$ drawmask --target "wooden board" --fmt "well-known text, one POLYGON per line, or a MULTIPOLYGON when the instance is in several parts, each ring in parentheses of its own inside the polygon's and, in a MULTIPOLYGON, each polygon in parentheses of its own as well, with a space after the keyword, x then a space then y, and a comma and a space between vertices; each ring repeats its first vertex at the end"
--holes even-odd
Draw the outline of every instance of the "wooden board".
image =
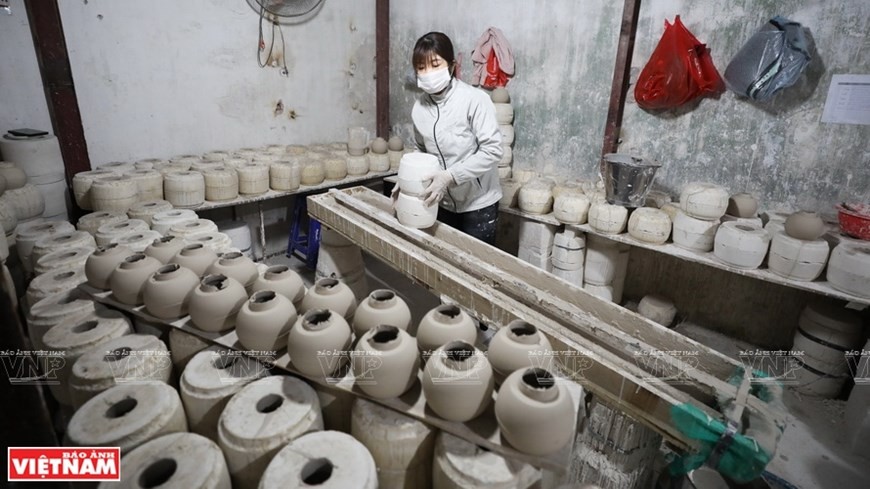
MULTIPOLYGON (((419 382, 408 392, 398 398, 386 399, 371 398, 354 385, 353 375, 345 375, 336 380, 306 376, 298 372, 292 364, 286 349, 281 349, 275 357, 252 357, 272 365, 277 369, 322 386, 340 390, 395 410, 506 457, 561 474, 567 472, 572 455, 573 441, 557 452, 545 457, 528 455, 513 448, 503 442, 494 416, 492 404, 482 415, 466 423, 460 423, 447 421, 437 416, 426 408, 425 396, 420 387, 419 382)), ((116 300, 110 291, 102 291, 84 284, 78 287, 89 294, 95 301, 151 322, 178 329, 217 345, 245 353, 245 350, 238 341, 238 337, 234 329, 220 333, 204 332, 194 327, 188 316, 172 321, 163 320, 150 315, 144 306, 130 306, 116 300)), ((575 383, 563 379, 576 406, 579 410, 583 390, 570 385, 575 383)), ((577 432, 576 419, 573 431, 577 432)))
MULTIPOLYGON (((338 202, 363 214, 392 232, 421 246, 486 283, 492 283, 501 291, 521 302, 535 305, 535 309, 564 327, 562 332, 572 331, 629 363, 636 364, 647 372, 650 382, 666 382, 705 404, 712 405, 717 395, 729 398, 737 397, 737 389, 727 381, 743 367, 728 357, 669 329, 663 327, 608 301, 604 301, 575 286, 554 279, 552 275, 450 227, 437 224, 425 231, 402 226, 392 215, 387 198, 365 188, 356 187, 343 191, 330 193, 338 202), (644 355, 643 361, 638 361, 639 355, 644 355)), ((780 415, 771 412, 763 401, 751 397, 747 403, 764 417, 774 418, 780 415)))
POLYGON ((323 224, 340 233, 370 253, 434 291, 448 296, 457 303, 495 324, 506 324, 514 319, 524 319, 536 325, 550 339, 554 350, 565 353, 560 357, 566 370, 577 378, 587 388, 608 402, 655 429, 678 448, 684 450, 694 446, 694 441, 686 438, 671 422, 670 410, 673 406, 687 403, 712 417, 721 417, 721 415, 688 395, 666 384, 645 382, 644 378, 650 377, 634 363, 624 361, 525 304, 497 290, 497 285, 470 275, 432 253, 392 233, 366 217, 342 206, 336 201, 335 192, 308 197, 308 212, 323 224))

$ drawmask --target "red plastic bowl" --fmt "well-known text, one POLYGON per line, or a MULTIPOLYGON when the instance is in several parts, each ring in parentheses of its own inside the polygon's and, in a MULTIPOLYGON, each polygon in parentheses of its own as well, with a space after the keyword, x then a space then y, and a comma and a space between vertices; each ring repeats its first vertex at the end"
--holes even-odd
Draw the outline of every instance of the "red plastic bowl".
POLYGON ((847 203, 843 203, 837 205, 839 223, 842 231, 846 234, 859 239, 866 240, 870 240, 870 205, 865 204, 847 203))

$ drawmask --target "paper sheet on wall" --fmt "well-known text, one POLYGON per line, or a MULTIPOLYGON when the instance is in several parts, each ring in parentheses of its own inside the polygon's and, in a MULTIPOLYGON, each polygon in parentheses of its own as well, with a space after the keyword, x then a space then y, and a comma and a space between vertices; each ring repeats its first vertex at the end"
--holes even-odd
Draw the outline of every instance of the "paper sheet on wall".
POLYGON ((822 116, 822 122, 830 123, 870 125, 870 75, 833 75, 822 116))

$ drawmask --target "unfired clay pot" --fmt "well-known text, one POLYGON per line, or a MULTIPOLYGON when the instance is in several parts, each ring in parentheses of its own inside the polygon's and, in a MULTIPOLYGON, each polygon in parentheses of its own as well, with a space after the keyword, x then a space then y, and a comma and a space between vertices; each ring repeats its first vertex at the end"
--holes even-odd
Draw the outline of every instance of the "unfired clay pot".
POLYGON ((492 400, 492 393, 494 385, 493 372, 487 357, 469 343, 462 341, 452 341, 435 350, 424 368, 421 383, 426 399, 427 406, 439 416, 450 421, 465 422, 475 418, 485 410, 492 400))
POLYGON ((285 265, 277 265, 268 268, 261 276, 257 278, 251 288, 251 293, 263 290, 272 290, 290 299, 298 309, 306 290, 301 278, 298 273, 290 269, 285 265))
POLYGON ((125 258, 133 254, 132 250, 125 246, 117 244, 110 244, 99 248, 93 253, 88 258, 85 265, 85 272, 89 285, 98 289, 105 290, 109 290, 109 279, 112 273, 125 258))
POLYGON ((739 193, 732 195, 729 199, 726 214, 740 218, 748 218, 755 217, 758 209, 758 199, 747 193, 739 193))
POLYGON ((136 253, 126 257, 116 268, 110 277, 109 284, 115 298, 125 304, 136 306, 143 303, 143 293, 145 281, 163 265, 158 261, 141 253, 136 253))
POLYGON ((575 409, 572 401, 565 387, 557 383, 549 371, 539 368, 529 368, 515 371, 504 382, 499 390, 495 405, 496 418, 502 435, 514 448, 525 453, 542 456, 556 452, 573 439, 575 409))
POLYGON ((315 377, 328 377, 346 363, 348 356, 344 353, 349 350, 352 340, 351 328, 342 316, 327 309, 313 309, 301 316, 288 334, 287 351, 294 366, 305 375, 315 377))
POLYGON ((238 281, 248 290, 249 290, 259 275, 256 264, 249 258, 239 252, 223 253, 207 270, 205 274, 222 274, 226 276, 234 278, 238 281))
POLYGON ((157 259, 162 263, 169 263, 172 258, 187 244, 186 240, 180 236, 168 235, 154 240, 154 242, 145 249, 144 253, 157 259))
POLYGON ((514 320, 495 334, 489 345, 488 358, 493 368, 497 382, 501 381, 517 369, 536 367, 552 368, 553 357, 551 343, 533 324, 520 320, 514 320))
POLYGON ((200 285, 193 290, 188 308, 191 320, 196 328, 209 332, 219 332, 233 327, 236 323, 236 315, 248 298, 242 285, 234 279, 221 275, 208 275, 201 280, 200 285))
POLYGON ((380 289, 374 291, 364 300, 359 304, 354 315, 353 324, 353 332, 357 337, 361 336, 369 330, 381 325, 390 325, 395 326, 403 330, 407 330, 411 321, 411 312, 404 300, 396 295, 394 291, 386 289, 380 289))
POLYGON ((239 341, 243 347, 249 350, 264 351, 277 351, 283 349, 287 343, 287 336, 290 329, 297 320, 297 313, 292 303, 285 297, 272 291, 261 291, 253 294, 239 311, 236 321, 236 330, 239 341))
POLYGON ((189 300, 193 291, 199 283, 199 278, 191 271, 177 264, 168 264, 160 267, 145 283, 143 294, 143 301, 148 312, 156 317, 163 319, 175 319, 187 315, 189 300))
POLYGON ((371 151, 376 154, 386 154, 388 149, 388 143, 384 138, 378 137, 371 142, 371 151))
POLYGON ((419 368, 419 355, 415 339, 405 331, 394 326, 380 325, 366 332, 359 340, 352 356, 352 365, 356 386, 371 397, 384 399, 398 397, 412 387, 416 381, 419 368))
POLYGON ((207 270, 218 258, 217 254, 212 250, 200 243, 185 245, 170 261, 170 263, 176 263, 193 271, 197 276, 201 276, 205 275, 207 270))
POLYGON ((426 358, 434 350, 451 341, 460 340, 473 345, 477 337, 477 328, 473 319, 458 306, 450 304, 443 304, 427 312, 421 320, 416 335, 419 348, 426 358))
POLYGON ((351 289, 344 283, 334 278, 323 278, 316 281, 314 287, 311 288, 302 300, 300 306, 300 313, 304 313, 313 309, 329 309, 341 315, 348 320, 352 319, 357 307, 357 301, 351 289))
POLYGON ((793 238, 811 241, 818 239, 824 233, 825 229, 824 223, 817 213, 808 211, 800 211, 790 215, 785 222, 785 232, 793 238))

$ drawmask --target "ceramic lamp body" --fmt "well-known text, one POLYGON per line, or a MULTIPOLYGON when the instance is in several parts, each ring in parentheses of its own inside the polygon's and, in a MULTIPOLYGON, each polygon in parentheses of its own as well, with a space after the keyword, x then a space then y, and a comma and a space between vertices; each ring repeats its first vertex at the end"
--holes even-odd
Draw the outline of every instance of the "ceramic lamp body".
POLYGON ((218 332, 226 330, 235 326, 237 314, 243 305, 248 299, 246 292, 240 283, 234 279, 221 275, 208 275, 202 279, 199 286, 194 289, 191 295, 188 308, 191 320, 196 328, 209 332, 218 332))
POLYGON ((314 283, 315 284, 302 299, 299 312, 304 313, 313 309, 329 309, 341 315, 348 320, 352 319, 357 306, 357 302, 353 292, 345 283, 333 278, 323 278, 314 283))
POLYGON ((405 331, 394 326, 377 326, 361 336, 352 356, 352 367, 355 378, 355 385, 370 396, 383 399, 397 397, 407 391, 416 381, 419 368, 419 355, 416 340, 405 331))
POLYGON ((162 263, 166 264, 188 243, 183 237, 169 235, 156 239, 149 245, 145 248, 144 253, 148 256, 153 257, 162 263))
POLYGON ((126 304, 135 306, 143 304, 144 286, 150 276, 163 265, 158 261, 141 253, 135 253, 125 258, 113 271, 109 279, 109 284, 115 298, 119 301, 126 304))
POLYGON ((499 390, 495 406, 495 413, 502 436, 516 449, 525 453, 542 456, 553 453, 566 445, 573 439, 574 431, 575 408, 566 388, 557 382, 547 370, 535 368, 517 370, 508 377, 499 390))
POLYGON ((360 303, 355 312, 353 320, 353 331, 356 336, 361 336, 369 330, 381 325, 391 325, 407 331, 411 321, 411 312, 404 300, 393 291, 386 289, 374 290, 365 300, 360 303))
POLYGON ((143 291, 143 301, 148 312, 161 319, 171 320, 187 315, 189 302, 194 289, 198 286, 200 279, 190 270, 175 264, 161 266, 146 282, 143 291))
POLYGON ((169 262, 178 264, 193 271, 197 276, 201 276, 205 275, 208 269, 218 258, 217 254, 211 249, 200 243, 195 243, 183 247, 169 262))
POLYGON ((428 311, 421 320, 416 335, 419 349, 424 353, 424 357, 428 357, 434 350, 451 341, 460 340, 473 345, 477 337, 477 327, 473 319, 469 315, 456 305, 445 304, 428 311))
POLYGON ((516 370, 524 368, 537 367, 552 369, 554 360, 549 340, 533 325, 521 320, 515 320, 499 330, 491 340, 488 351, 488 358, 495 373, 496 381, 499 382, 516 370))
POLYGON ((251 287, 251 293, 263 290, 272 290, 288 298, 298 307, 305 294, 306 290, 302 280, 298 273, 283 265, 269 267, 263 274, 256 279, 251 287))
POLYGON ((294 366, 305 375, 319 378, 330 377, 348 361, 345 352, 349 351, 353 335, 350 327, 342 316, 327 309, 313 309, 302 315, 290 331, 287 340, 287 351, 294 366))
POLYGON ((784 227, 786 233, 793 238, 809 241, 817 240, 825 232, 825 226, 823 221, 816 212, 800 211, 791 215, 785 220, 784 227))
POLYGON ((112 244, 98 248, 87 260, 85 264, 85 273, 87 277, 89 285, 101 290, 107 290, 110 288, 109 283, 109 279, 112 273, 124 259, 133 254, 132 250, 125 246, 116 244, 112 244))
POLYGON ((272 291, 261 291, 252 295, 239 311, 236 321, 236 330, 240 344, 248 350, 263 351, 277 351, 283 349, 286 345, 288 332, 298 317, 294 306, 287 298, 272 291))
POLYGON ((740 218, 750 218, 755 217, 758 209, 758 199, 747 193, 738 193, 730 197, 726 211, 727 214, 740 218))
POLYGON ((486 356, 470 344, 462 341, 452 341, 435 350, 424 368, 421 381, 426 400, 427 406, 439 416, 450 421, 465 422, 478 417, 491 403, 494 384, 492 368, 486 356))
POLYGON ((206 271, 206 274, 221 274, 235 279, 244 286, 246 290, 250 290, 254 282, 259 276, 256 264, 249 258, 238 252, 232 252, 221 255, 206 271))

